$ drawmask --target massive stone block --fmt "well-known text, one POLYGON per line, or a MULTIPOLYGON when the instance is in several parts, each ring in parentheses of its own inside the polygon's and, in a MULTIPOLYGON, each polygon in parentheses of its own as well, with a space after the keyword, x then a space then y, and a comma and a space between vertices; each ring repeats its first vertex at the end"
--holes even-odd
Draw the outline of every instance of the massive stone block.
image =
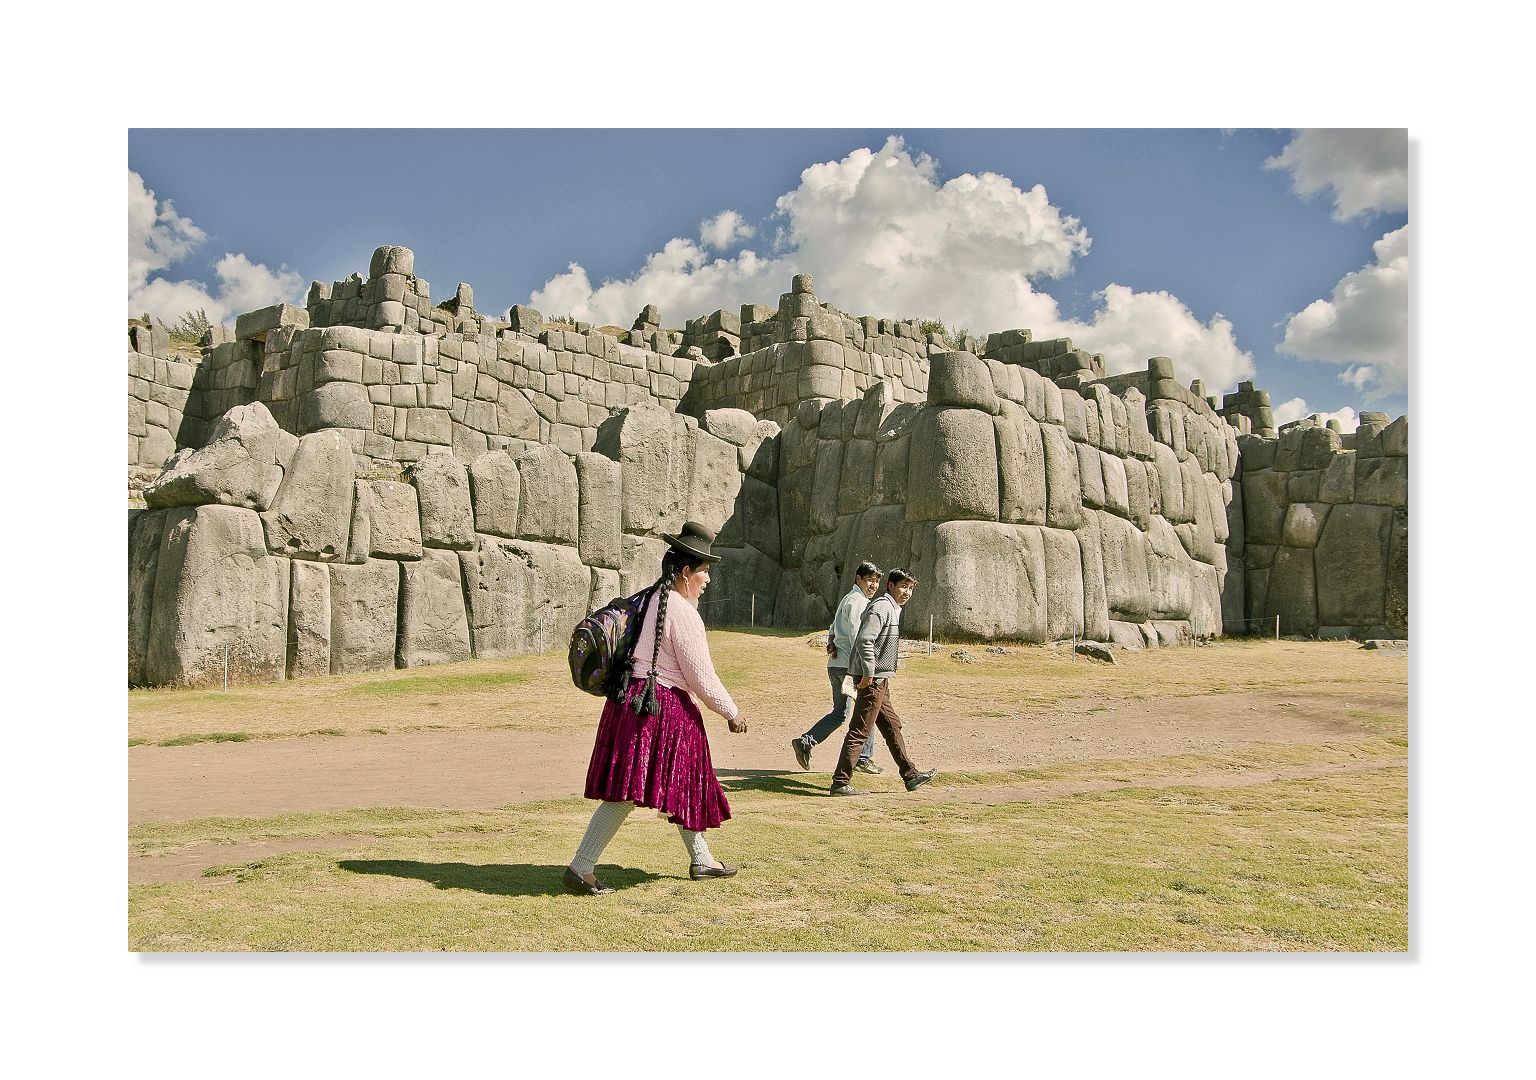
POLYGON ((1083 486, 1079 473, 1079 460, 1075 444, 1069 440, 1063 428, 1056 424, 1042 424, 1040 428, 1046 468, 1046 524, 1056 528, 1075 529, 1083 522, 1083 486))
POLYGON ((686 518, 688 488, 674 478, 690 476, 693 468, 691 440, 676 436, 673 414, 657 405, 641 403, 616 412, 598 428, 594 450, 620 462, 622 466, 623 501, 622 522, 623 531, 659 537, 662 533, 675 532, 686 518))
POLYGON ((621 569, 621 590, 624 595, 631 595, 653 584, 659 579, 662 562, 668 547, 665 541, 657 538, 634 536, 626 533, 623 537, 623 555, 621 569))
POLYGON ((1355 484, 1357 464, 1357 453, 1345 451, 1335 455, 1323 473, 1317 496, 1318 501, 1334 504, 1355 502, 1355 484))
POLYGON ((742 474, 739 468, 737 447, 703 430, 694 429, 691 435, 694 451, 688 494, 686 518, 700 523, 710 530, 718 532, 730 516, 742 482, 742 474))
POLYGON ((1196 555, 1191 553, 1191 548, 1203 555, 1209 555, 1209 530, 1202 534, 1195 524, 1173 526, 1160 516, 1152 520, 1142 545, 1148 585, 1149 610, 1153 619, 1170 620, 1186 620, 1190 615, 1193 602, 1193 578, 1196 555))
POLYGON ((402 564, 402 579, 396 659, 397 667, 406 668, 465 660, 471 657, 470 638, 459 555, 449 550, 426 549, 419 561, 402 564))
POLYGON ((1111 640, 1111 625, 1104 574, 1102 534, 1096 514, 1084 513, 1082 523, 1077 533, 1082 569, 1083 593, 1083 637, 1101 641, 1111 640))
POLYGON ((1315 548, 1317 620, 1322 625, 1373 626, 1385 624, 1386 587, 1394 510, 1389 507, 1352 504, 1332 507, 1315 548))
POLYGON ((831 532, 835 527, 840 508, 839 499, 839 489, 843 443, 830 439, 819 439, 815 466, 809 471, 813 477, 808 522, 810 534, 831 532))
POLYGON ((780 583, 780 568, 775 560, 750 545, 737 548, 719 549, 721 559, 712 570, 710 583, 700 600, 701 610, 709 626, 773 625, 777 595, 780 583))
POLYGON ((723 409, 708 410, 704 414, 702 427, 707 432, 737 447, 745 447, 754 436, 759 422, 750 412, 741 409, 727 408, 723 409))
POLYGON ((914 621, 904 614, 904 633, 913 638, 925 636, 929 615, 933 616, 937 633, 948 637, 1003 638, 1040 642, 1047 640, 1047 594, 1045 549, 1040 527, 971 521, 949 521, 933 527, 933 548, 917 571, 921 583, 907 609, 914 621))
POLYGON ((917 468, 909 468, 907 510, 908 521, 950 521, 958 519, 997 520, 999 509, 998 463, 996 439, 991 415, 972 408, 924 408, 919 415, 911 435, 910 462, 919 464, 917 468))
POLYGON ((1386 603, 1386 624, 1389 634, 1395 637, 1407 638, 1409 630, 1409 539, 1408 514, 1405 509, 1394 510, 1387 560, 1386 603))
MULTIPOLYGON (((510 538, 518 537, 521 478, 516 464, 510 453, 496 451, 483 454, 468 466, 474 532, 510 538)), ((615 529, 617 529, 617 507, 615 507, 615 529)))
POLYGON ((839 482, 839 504, 842 512, 855 512, 865 510, 874 500, 874 493, 876 461, 876 445, 872 438, 856 438, 843 444, 841 476, 839 482))
POLYGON ((268 509, 260 515, 268 548, 275 553, 327 561, 343 558, 347 551, 351 520, 355 470, 352 449, 344 436, 338 431, 320 431, 300 438, 291 468, 268 509))
MULTIPOLYGON (((481 536, 475 548, 460 555, 474 656, 479 657, 509 656, 564 647, 576 623, 586 614, 592 578, 572 547, 481 536)), ((625 583, 620 586, 626 594, 637 590, 625 583)))
POLYGON ((371 559, 363 564, 334 564, 330 566, 331 636, 331 674, 393 669, 395 665, 400 585, 400 564, 394 561, 371 559))
POLYGON ((1006 523, 1044 524, 1046 519, 1046 470, 1044 446, 1039 424, 1018 404, 1006 400, 1001 403, 1001 414, 993 418, 998 450, 1000 518, 1006 523))
POLYGON ((1093 509, 1105 509, 1105 496, 1101 452, 1089 442, 1073 444, 1078 460, 1078 469, 1082 490, 1082 499, 1084 506, 1093 509))
POLYGON ((1103 512, 1093 512, 1097 516, 1103 548, 1102 558, 1107 602, 1111 619, 1128 622, 1145 622, 1152 614, 1151 586, 1148 575, 1148 551, 1145 536, 1128 521, 1103 512))
POLYGON ((1083 636, 1085 626, 1083 564, 1078 538, 1072 531, 1044 528, 1040 530, 1043 542, 1045 565, 1046 605, 1046 631, 1049 641, 1083 636))
POLYGON ((575 465, 579 486, 577 536, 577 546, 581 561, 589 566, 618 570, 622 561, 621 503, 622 495, 621 465, 600 454, 586 452, 576 456, 575 465))
POLYGON ((1267 618, 1279 616, 1281 634, 1311 634, 1318 626, 1316 578, 1312 548, 1279 548, 1268 576, 1265 612, 1267 618))
POLYGON ((416 489, 411 484, 392 481, 373 480, 360 482, 368 487, 370 499, 370 536, 368 552, 372 557, 388 559, 418 559, 422 554, 421 520, 416 489))
MULTIPOLYGON (((417 461, 409 470, 410 481, 416 490, 420 513, 422 546, 462 550, 473 546, 475 533, 468 472, 465 465, 449 454, 433 453, 417 461)), ((527 508, 527 481, 524 473, 521 506, 527 508)))
POLYGON ((289 585, 289 560, 268 556, 260 519, 252 509, 209 505, 169 510, 157 563, 143 679, 149 685, 171 684, 208 685, 222 681, 227 648, 230 681, 282 680, 286 665, 286 621, 289 585))
POLYGON ((330 574, 326 564, 295 559, 291 565, 286 668, 289 679, 328 675, 331 670, 331 605, 330 574))
POLYGON ((973 354, 965 352, 935 353, 930 359, 928 400, 931 405, 977 409, 994 416, 999 412, 999 399, 990 373, 985 363, 973 354))
POLYGON ((1408 459, 1404 457, 1376 457, 1358 462, 1356 470, 1355 498, 1357 502, 1392 507, 1406 507, 1408 502, 1408 459))
POLYGON ((1153 445, 1154 456, 1153 460, 1158 480, 1158 496, 1159 512, 1171 522, 1188 521, 1184 500, 1184 476, 1176 451, 1159 441, 1153 445))
POLYGON ((134 686, 144 684, 144 663, 148 648, 156 572, 165 530, 168 510, 153 510, 130 515, 129 526, 128 575, 128 683, 134 686))
POLYGON ((1289 504, 1282 531, 1282 543, 1288 546, 1311 548, 1317 545, 1329 515, 1330 507, 1327 503, 1302 502, 1289 504))
POLYGON ((178 454, 168 463, 165 471, 143 490, 148 507, 217 503, 267 511, 298 448, 298 438, 280 429, 265 406, 258 402, 231 409, 218 420, 207 445, 178 454))
POLYGON ((1104 509, 1123 517, 1133 518, 1130 505, 1129 486, 1125 460, 1110 452, 1102 450, 1100 463, 1104 493, 1104 509))
POLYGON ((1271 469, 1258 472, 1248 472, 1245 468, 1242 484, 1245 511, 1244 518, 1247 543, 1271 545, 1282 542, 1284 523, 1287 511, 1286 490, 1286 474, 1271 469))

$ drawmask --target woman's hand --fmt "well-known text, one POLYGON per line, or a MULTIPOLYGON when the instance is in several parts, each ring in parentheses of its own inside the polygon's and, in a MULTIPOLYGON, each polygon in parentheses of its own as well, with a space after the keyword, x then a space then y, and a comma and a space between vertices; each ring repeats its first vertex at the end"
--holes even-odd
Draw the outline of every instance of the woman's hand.
POLYGON ((745 733, 747 730, 747 724, 744 713, 738 713, 737 717, 727 721, 730 732, 735 733, 745 733))

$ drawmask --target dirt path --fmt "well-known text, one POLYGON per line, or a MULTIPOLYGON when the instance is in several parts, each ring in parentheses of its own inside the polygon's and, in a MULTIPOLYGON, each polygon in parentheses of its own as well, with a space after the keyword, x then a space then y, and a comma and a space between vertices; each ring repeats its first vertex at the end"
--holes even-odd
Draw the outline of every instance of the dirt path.
MULTIPOLYGON (((129 749, 129 822, 180 820, 217 816, 256 817, 361 807, 392 806, 480 809, 580 794, 593 732, 551 734, 496 730, 339 737, 317 736, 171 747, 140 746, 129 749)), ((1349 712, 1404 713, 1407 707, 1405 686, 1369 692, 1245 693, 1125 702, 1088 699, 1069 702, 1047 714, 967 719, 963 724, 912 710, 904 726, 910 750, 923 767, 981 772, 1015 769, 1080 760, 1127 758, 1228 750, 1259 743, 1317 743, 1370 730, 1349 712)), ((799 773, 787 743, 799 731, 757 729, 732 737, 715 721, 709 733, 717 771, 721 774, 799 773)), ((835 743, 818 748, 807 783, 824 784, 834 763, 835 743)), ((876 761, 889 765, 889 754, 877 741, 876 761)))

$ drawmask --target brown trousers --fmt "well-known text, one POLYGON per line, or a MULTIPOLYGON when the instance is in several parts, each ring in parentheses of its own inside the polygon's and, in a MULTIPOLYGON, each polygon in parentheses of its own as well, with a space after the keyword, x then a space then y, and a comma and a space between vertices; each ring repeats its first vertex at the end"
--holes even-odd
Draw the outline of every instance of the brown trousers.
POLYGON ((877 679, 868 687, 859 690, 852 717, 847 729, 833 779, 833 784, 846 784, 851 782, 855 760, 872 728, 878 728, 887 744, 894 762, 903 778, 917 770, 907 752, 902 732, 901 720, 891 704, 888 679, 877 679))

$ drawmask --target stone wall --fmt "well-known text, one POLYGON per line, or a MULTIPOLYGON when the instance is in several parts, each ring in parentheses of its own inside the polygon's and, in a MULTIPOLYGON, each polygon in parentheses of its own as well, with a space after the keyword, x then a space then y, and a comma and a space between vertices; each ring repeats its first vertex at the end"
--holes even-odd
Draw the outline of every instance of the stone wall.
POLYGON ((1100 382, 1065 389, 1023 364, 984 360, 966 352, 934 355, 927 399, 923 405, 897 403, 882 383, 854 402, 804 402, 781 436, 779 490, 785 523, 779 617, 788 625, 823 624, 859 558, 907 567, 923 582, 907 610, 911 634, 932 628, 944 638, 1046 640, 1085 637, 1137 646, 1220 634, 1221 597, 1227 574, 1227 511, 1238 450, 1234 430, 1174 397, 1146 403, 1134 386, 1117 396, 1100 382))
POLYGON ((1153 356, 1142 371, 1106 377, 1101 356, 1016 328, 952 351, 912 323, 848 316, 816 300, 809 276, 798 275, 776 309, 746 305, 738 318, 720 310, 668 332, 648 305, 630 329, 550 326, 536 310, 515 306, 504 323, 476 314, 468 285, 433 307, 406 248, 379 248, 368 276, 312 288, 307 307, 280 305, 240 315, 233 333, 214 327, 196 361, 170 355, 162 326, 130 332, 130 478, 151 479, 130 522, 129 679, 137 685, 271 678, 369 670, 558 648, 588 608, 648 585, 658 574, 666 534, 692 518, 717 531, 721 558, 700 608, 711 625, 824 626, 859 559, 907 567, 923 582, 906 613, 910 636, 1041 642, 1082 637, 1137 647, 1264 629, 1278 613, 1284 634, 1403 636, 1407 622, 1407 422, 1365 412, 1357 435, 1306 420, 1273 434, 1268 395, 1246 383, 1222 402, 1176 380, 1173 359, 1153 356))
POLYGON ((1388 424, 1381 413, 1363 413, 1358 431, 1346 436, 1308 419, 1286 426, 1277 438, 1241 437, 1240 505, 1233 517, 1236 544, 1246 566, 1245 595, 1234 600, 1229 623, 1244 622, 1252 630, 1267 632, 1278 616, 1280 633, 1325 637, 1407 637, 1408 625, 1408 422, 1406 415, 1388 424))
MULTIPOLYGON (((206 446, 179 451, 144 493, 148 509, 131 513, 129 537, 129 684, 193 684, 292 677, 393 668, 559 648, 587 610, 655 581, 666 546, 661 537, 691 518, 721 532, 723 593, 736 575, 744 582, 776 557, 779 522, 773 475, 778 427, 741 413, 711 412, 704 424, 648 403, 619 409, 600 426, 596 450, 568 454, 555 445, 517 440, 466 463, 445 446, 398 470, 388 473, 354 452, 345 430, 326 429, 298 436, 281 428, 261 402, 235 408, 219 421, 206 446)), ((771 596, 762 615, 772 618, 771 596)))

